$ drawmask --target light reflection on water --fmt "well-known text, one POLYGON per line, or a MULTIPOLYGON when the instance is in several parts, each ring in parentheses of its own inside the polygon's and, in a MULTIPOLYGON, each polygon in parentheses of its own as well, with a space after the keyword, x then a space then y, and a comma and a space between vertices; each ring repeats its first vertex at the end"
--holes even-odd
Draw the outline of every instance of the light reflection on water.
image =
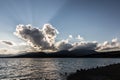
POLYGON ((94 58, 1 58, 0 61, 0 79, 10 79, 8 80, 17 79, 28 79, 43 80, 47 79, 52 80, 64 80, 65 76, 64 74, 67 72, 68 73, 76 71, 78 69, 85 68, 89 68, 99 66, 104 66, 110 64, 116 63, 120 63, 120 59, 112 58, 98 58, 100 59, 94 58))

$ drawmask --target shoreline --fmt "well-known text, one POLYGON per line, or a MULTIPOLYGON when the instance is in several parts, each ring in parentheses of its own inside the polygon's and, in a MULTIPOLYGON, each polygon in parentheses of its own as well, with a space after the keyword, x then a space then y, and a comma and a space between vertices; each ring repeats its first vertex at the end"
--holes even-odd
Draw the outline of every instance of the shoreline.
POLYGON ((67 76, 67 80, 120 80, 120 63, 116 64, 113 64, 105 66, 88 69, 84 69, 78 70, 77 69, 75 73, 72 73, 67 76))

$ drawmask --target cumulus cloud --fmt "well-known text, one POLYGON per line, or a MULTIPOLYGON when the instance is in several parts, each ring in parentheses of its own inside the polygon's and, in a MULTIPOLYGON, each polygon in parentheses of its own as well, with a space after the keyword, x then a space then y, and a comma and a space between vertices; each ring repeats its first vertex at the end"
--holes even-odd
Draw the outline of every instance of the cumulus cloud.
MULTIPOLYGON (((58 33, 59 33, 57 29, 55 29, 52 25, 48 24, 45 24, 42 29, 32 27, 31 25, 18 25, 16 28, 16 32, 14 32, 15 35, 20 38, 27 42, 28 44, 37 50, 54 50, 52 51, 57 50, 55 51, 63 50, 67 50, 73 47, 71 42, 70 44, 69 41, 70 40, 73 38, 71 34, 70 36, 69 34, 68 39, 64 40, 61 40, 56 42, 56 40, 55 40, 58 33)), ((83 40, 82 37, 81 39, 83 40)))
POLYGON ((85 39, 79 35, 75 38, 81 41, 83 41, 85 39))
MULTIPOLYGON (((79 35, 75 38, 71 35, 68 35, 68 38, 64 40, 65 39, 57 41, 56 40, 57 34, 59 34, 58 30, 54 28, 51 24, 46 24, 40 29, 41 28, 36 28, 30 25, 19 25, 16 27, 16 31, 14 33, 16 36, 20 38, 26 42, 32 47, 27 50, 31 51, 29 50, 38 51, 44 50, 43 51, 49 50, 47 51, 51 50, 53 51, 68 50, 82 49, 87 50, 85 49, 90 50, 103 50, 116 49, 120 49, 120 43, 118 39, 116 38, 111 41, 112 42, 106 41, 103 43, 101 43, 101 44, 96 41, 93 41, 89 42, 84 40, 84 38, 79 35), (76 41, 77 38, 77 43, 76 41), (74 41, 76 42, 73 42, 74 41)), ((14 44, 12 43, 7 41, 3 41, 3 43, 10 45, 14 44)))
POLYGON ((56 36, 58 33, 58 31, 53 27, 51 27, 53 26, 49 24, 45 24, 42 29, 36 28, 34 28, 30 25, 25 25, 27 26, 22 25, 18 25, 16 29, 16 32, 14 32, 15 35, 24 40, 28 43, 33 47, 37 49, 38 50, 39 50, 53 49, 54 50, 55 49, 54 44, 56 36))
POLYGON ((67 40, 62 40, 56 43, 56 45, 55 45, 57 49, 57 50, 61 51, 59 50, 68 50, 73 47, 71 43, 70 45, 68 38, 67 40))
POLYGON ((69 51, 78 49, 85 50, 97 50, 99 51, 104 50, 102 51, 106 50, 108 51, 109 50, 120 50, 120 40, 119 42, 118 38, 115 38, 110 41, 104 41, 103 43, 99 43, 96 41, 87 41, 82 37, 79 35, 76 37, 71 36, 73 35, 68 35, 68 39, 56 40, 57 34, 59 34, 58 30, 54 28, 51 24, 46 24, 41 28, 36 28, 31 25, 17 25, 16 30, 14 33, 14 35, 15 35, 19 38, 23 40, 23 42, 21 43, 16 43, 12 41, 6 40, 0 40, 0 54, 12 54, 16 53, 18 54, 22 52, 45 51, 54 51, 69 50, 69 51))
POLYGON ((115 38, 110 41, 112 42, 107 41, 103 42, 103 43, 98 45, 98 50, 119 50, 120 48, 120 41, 116 38, 115 38))
POLYGON ((97 44, 99 43, 95 42, 75 42, 73 45, 73 46, 70 50, 80 49, 85 50, 96 50, 97 44))

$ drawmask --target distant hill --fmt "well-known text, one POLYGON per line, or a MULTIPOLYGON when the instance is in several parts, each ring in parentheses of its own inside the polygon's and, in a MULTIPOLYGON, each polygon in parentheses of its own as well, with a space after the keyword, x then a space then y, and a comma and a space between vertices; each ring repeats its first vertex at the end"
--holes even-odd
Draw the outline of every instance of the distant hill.
POLYGON ((79 49, 74 50, 71 51, 65 50, 52 53, 38 52, 31 52, 25 53, 18 55, 3 56, 0 57, 6 57, 9 58, 7 57, 12 58, 119 58, 120 56, 120 51, 116 51, 106 52, 97 52, 93 50, 85 50, 81 49, 83 50, 79 49))
POLYGON ((98 52, 94 54, 86 55, 82 56, 84 57, 97 58, 120 58, 120 51, 110 51, 108 52, 98 52))

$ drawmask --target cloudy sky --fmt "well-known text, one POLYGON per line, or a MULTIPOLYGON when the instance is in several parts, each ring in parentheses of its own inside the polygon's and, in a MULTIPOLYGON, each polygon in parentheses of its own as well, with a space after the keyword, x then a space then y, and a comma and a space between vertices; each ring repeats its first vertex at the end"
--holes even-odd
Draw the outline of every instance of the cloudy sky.
POLYGON ((29 50, 60 50, 67 49, 82 48, 86 48, 95 49, 93 48, 102 49, 112 49, 119 48, 120 32, 120 1, 118 0, 0 0, 0 52, 7 52, 6 49, 10 49, 8 53, 11 51, 21 49, 19 50, 23 51, 23 46, 26 47, 27 51, 28 51, 28 46, 30 47, 29 50))

